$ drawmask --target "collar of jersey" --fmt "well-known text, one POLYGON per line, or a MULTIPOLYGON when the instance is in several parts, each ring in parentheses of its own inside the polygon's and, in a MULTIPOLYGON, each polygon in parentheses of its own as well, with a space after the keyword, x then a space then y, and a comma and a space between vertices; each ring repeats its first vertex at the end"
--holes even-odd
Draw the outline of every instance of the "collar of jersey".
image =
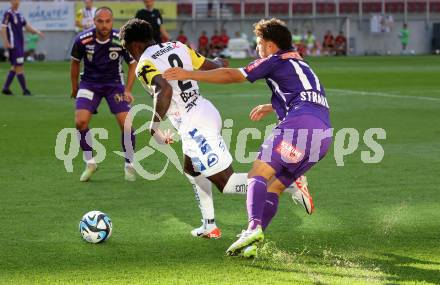
POLYGON ((95 38, 96 42, 100 44, 104 44, 108 43, 111 39, 111 37, 108 37, 110 38, 104 41, 99 41, 98 38, 95 38))

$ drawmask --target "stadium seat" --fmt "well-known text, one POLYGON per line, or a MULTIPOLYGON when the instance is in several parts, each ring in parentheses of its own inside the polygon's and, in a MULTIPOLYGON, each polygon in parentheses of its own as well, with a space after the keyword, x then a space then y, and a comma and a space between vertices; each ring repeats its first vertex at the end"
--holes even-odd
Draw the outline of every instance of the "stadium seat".
POLYGON ((429 6, 431 14, 432 13, 440 13, 440 2, 430 2, 430 6, 429 6))
POLYGON ((317 13, 320 14, 334 14, 335 12, 335 5, 334 3, 326 2, 318 2, 317 5, 317 13))
POLYGON ((287 3, 270 3, 269 6, 269 13, 272 14, 285 14, 288 12, 289 8, 289 4, 287 3))
POLYGON ((426 2, 408 2, 408 13, 425 13, 426 11, 426 2))
POLYGON ((295 14, 312 14, 313 8, 313 4, 311 3, 293 3, 292 8, 292 13, 295 14))
POLYGON ((177 5, 177 11, 178 15, 191 15, 192 13, 192 4, 186 3, 181 3, 177 5))
POLYGON ((239 15, 241 14, 241 5, 238 3, 230 3, 226 4, 229 9, 234 13, 232 14, 239 15))
POLYGON ((389 3, 385 3, 385 9, 386 13, 403 13, 404 11, 404 3, 402 2, 387 2, 389 3))
POLYGON ((339 10, 340 14, 347 14, 358 13, 359 7, 358 3, 352 2, 342 2, 340 3, 339 4, 339 10))
POLYGON ((382 9, 382 5, 381 2, 367 2, 362 4, 363 9, 363 13, 381 13, 382 9))

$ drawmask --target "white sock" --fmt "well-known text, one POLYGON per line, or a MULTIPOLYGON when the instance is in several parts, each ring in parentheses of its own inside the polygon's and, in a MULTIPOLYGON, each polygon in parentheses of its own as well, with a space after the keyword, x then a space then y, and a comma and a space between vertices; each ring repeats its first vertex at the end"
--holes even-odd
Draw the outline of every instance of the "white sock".
POLYGON ((96 164, 96 162, 94 158, 90 158, 92 159, 87 160, 86 163, 87 164, 96 164))
POLYGON ((216 224, 214 222, 215 217, 214 213, 214 209, 212 193, 212 184, 207 178, 202 175, 196 176, 198 177, 193 177, 185 173, 185 174, 190 182, 192 184, 196 199, 199 205, 204 223, 207 223, 208 221, 212 221, 212 224, 216 224))
POLYGON ((247 173, 233 173, 230 177, 228 181, 223 190, 223 194, 246 194, 247 192, 247 173))
POLYGON ((296 182, 292 183, 289 187, 285 188, 286 189, 282 192, 287 193, 293 194, 296 190, 294 187, 294 183, 296 182))

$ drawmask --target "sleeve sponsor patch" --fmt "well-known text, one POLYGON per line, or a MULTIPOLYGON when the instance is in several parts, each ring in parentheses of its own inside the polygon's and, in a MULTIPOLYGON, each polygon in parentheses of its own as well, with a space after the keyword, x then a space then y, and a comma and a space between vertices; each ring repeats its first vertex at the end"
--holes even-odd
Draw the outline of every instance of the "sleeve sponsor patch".
POLYGON ((259 59, 254 61, 244 68, 245 72, 248 73, 250 72, 264 62, 269 58, 261 58, 263 59, 259 59))
POLYGON ((152 84, 153 78, 157 75, 161 74, 156 67, 151 61, 147 60, 142 60, 138 65, 136 69, 136 74, 138 78, 144 86, 151 86, 152 84))

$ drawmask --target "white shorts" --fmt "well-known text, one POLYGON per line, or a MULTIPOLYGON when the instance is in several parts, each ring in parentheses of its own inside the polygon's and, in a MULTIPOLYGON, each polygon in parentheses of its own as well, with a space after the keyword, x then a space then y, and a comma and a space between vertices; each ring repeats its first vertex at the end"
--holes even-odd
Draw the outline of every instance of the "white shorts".
POLYGON ((221 134, 222 122, 220 114, 210 101, 203 99, 198 107, 194 112, 184 123, 178 131, 182 139, 182 143, 183 153, 191 159, 195 171, 202 173, 205 177, 209 177, 223 171, 231 165, 233 160, 231 155, 225 144, 221 134))

